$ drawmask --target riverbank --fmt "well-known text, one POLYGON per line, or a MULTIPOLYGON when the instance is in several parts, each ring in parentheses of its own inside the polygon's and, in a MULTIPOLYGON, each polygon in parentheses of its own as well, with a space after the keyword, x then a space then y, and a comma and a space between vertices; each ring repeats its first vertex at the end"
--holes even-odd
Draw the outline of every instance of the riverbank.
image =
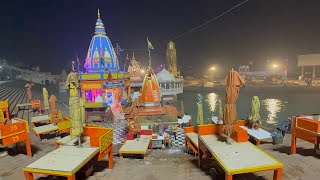
MULTIPOLYGON (((240 93, 244 91, 245 92, 282 92, 295 93, 299 92, 300 93, 302 92, 307 94, 308 93, 319 93, 320 91, 320 86, 307 86, 287 85, 248 85, 246 84, 240 88, 240 93)), ((224 85, 217 85, 209 87, 204 87, 200 85, 184 85, 184 91, 194 91, 209 92, 216 91, 221 92, 226 90, 226 86, 224 85)))
MULTIPOLYGON (((120 180, 200 180, 223 179, 224 175, 223 171, 213 159, 204 160, 201 168, 197 168, 197 159, 193 155, 184 153, 184 149, 173 149, 148 151, 148 155, 146 159, 119 159, 118 154, 119 146, 114 148, 114 169, 106 169, 107 159, 96 164, 94 174, 86 179, 93 180, 103 179, 120 180)), ((282 180, 302 179, 315 180, 320 176, 319 166, 320 168, 320 158, 313 153, 313 145, 307 142, 298 139, 297 144, 297 154, 289 156, 291 144, 291 135, 289 134, 284 137, 284 143, 280 145, 273 145, 270 140, 261 144, 260 148, 279 160, 284 166, 282 180)), ((30 134, 33 157, 30 158, 25 155, 25 150, 24 143, 20 143, 20 153, 15 153, 13 147, 8 151, 10 155, 0 159, 0 180, 17 180, 24 179, 22 168, 35 161, 55 149, 55 139, 43 140, 38 140, 30 128, 30 134)), ((235 180, 254 179, 272 179, 273 171, 258 172, 233 176, 235 180)), ((68 110, 61 102, 68 100, 64 96, 59 96, 58 91, 53 88, 48 88, 49 94, 57 95, 58 98, 57 107, 62 110, 64 115, 68 115, 68 110)), ((26 110, 25 113, 17 113, 18 117, 30 120, 32 116, 37 115, 26 110)), ((42 86, 35 86, 33 90, 35 97, 41 99, 42 94, 41 90, 42 86)), ((2 84, 2 86, 10 87, 23 88, 24 82, 19 83, 2 84)), ((35 179, 64 179, 62 178, 46 177, 46 178, 37 175, 35 179)), ((225 86, 221 86, 221 91, 225 92, 225 86)), ((251 89, 246 87, 241 89, 240 93, 247 89, 251 89)), ((20 97, 12 95, 15 99, 20 97)), ((9 102, 15 102, 13 98, 9 102)), ((4 96, 5 99, 10 96, 4 96)), ((15 92, 11 88, 10 91, 15 92)), ((30 124, 29 128, 33 127, 30 124)))

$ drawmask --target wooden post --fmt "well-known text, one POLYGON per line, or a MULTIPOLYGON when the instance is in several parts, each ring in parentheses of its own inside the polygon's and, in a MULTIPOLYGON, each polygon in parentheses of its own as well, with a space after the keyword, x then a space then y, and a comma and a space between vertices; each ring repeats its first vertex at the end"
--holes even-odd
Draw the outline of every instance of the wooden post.
POLYGON ((261 142, 259 139, 256 139, 256 146, 259 146, 261 142))
POLYGON ((232 174, 227 174, 229 173, 225 172, 225 180, 232 180, 232 174))
POLYGON ((282 175, 282 168, 274 170, 273 180, 280 180, 282 175))
POLYGON ((111 143, 110 147, 111 146, 109 153, 109 155, 108 159, 109 157, 108 162, 109 160, 108 164, 108 168, 111 169, 113 168, 113 146, 111 143))
POLYGON ((26 180, 34 180, 33 175, 31 172, 28 172, 24 171, 24 175, 26 180))
POLYGON ((296 117, 294 117, 296 116, 292 117, 292 127, 291 125, 292 134, 291 149, 291 154, 296 154, 296 134, 295 130, 296 124, 296 117))
POLYGON ((32 157, 31 146, 29 135, 29 133, 25 143, 26 149, 27 151, 27 155, 30 157, 32 157))
POLYGON ((67 179, 70 180, 76 180, 75 175, 74 173, 73 175, 69 176, 67 176, 67 179))

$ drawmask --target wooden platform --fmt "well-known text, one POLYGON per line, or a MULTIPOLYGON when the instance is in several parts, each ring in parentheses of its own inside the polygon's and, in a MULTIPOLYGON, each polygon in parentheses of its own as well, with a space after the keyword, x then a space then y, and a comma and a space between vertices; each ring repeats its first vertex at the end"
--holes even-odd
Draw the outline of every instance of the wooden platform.
POLYGON ((57 125, 53 124, 50 124, 41 126, 35 127, 33 127, 33 131, 34 131, 36 135, 44 134, 55 131, 59 129, 57 125))
MULTIPOLYGON (((282 165, 280 162, 275 159, 259 148, 255 146, 249 142, 244 142, 240 143, 232 141, 231 145, 227 145, 225 141, 221 141, 218 139, 219 135, 203 135, 199 137, 199 147, 203 152, 205 148, 208 150, 214 159, 216 159, 219 164, 224 170, 226 174, 225 179, 230 180, 232 179, 232 175, 236 174, 249 173, 259 171, 270 170, 274 170, 274 179, 281 179, 282 165)), ((201 153, 199 156, 199 161, 201 158, 201 153)))
POLYGON ((43 116, 39 116, 31 117, 31 122, 34 123, 40 123, 45 121, 45 122, 51 119, 50 118, 48 115, 41 115, 43 116))
POLYGON ((78 171, 95 156, 99 153, 99 147, 83 148, 78 148, 74 146, 63 146, 51 152, 29 165, 23 169, 25 174, 26 179, 29 180, 33 179, 33 173, 47 174, 59 176, 64 176, 71 180, 75 179, 75 173, 78 171))
POLYGON ((255 129, 251 129, 245 126, 239 126, 242 128, 246 130, 249 135, 250 136, 255 139, 256 143, 256 145, 260 145, 260 142, 263 140, 271 139, 272 138, 271 136, 271 132, 270 134, 267 130, 266 132, 265 130, 260 128, 256 130, 255 129))
POLYGON ((123 154, 141 154, 145 156, 146 158, 147 150, 151 141, 152 137, 151 135, 139 135, 141 136, 137 139, 131 140, 127 140, 124 144, 120 149, 119 151, 120 157, 121 159, 123 156, 123 154))

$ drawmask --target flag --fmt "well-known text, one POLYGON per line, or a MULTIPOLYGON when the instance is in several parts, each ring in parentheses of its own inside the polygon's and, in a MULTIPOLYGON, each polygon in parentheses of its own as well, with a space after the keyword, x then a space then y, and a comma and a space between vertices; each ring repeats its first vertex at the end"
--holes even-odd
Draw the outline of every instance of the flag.
POLYGON ((76 55, 78 65, 80 65, 80 63, 79 59, 77 55, 77 52, 76 55))
POLYGON ((152 49, 154 49, 152 44, 151 43, 148 39, 147 37, 148 49, 154 50, 152 49))

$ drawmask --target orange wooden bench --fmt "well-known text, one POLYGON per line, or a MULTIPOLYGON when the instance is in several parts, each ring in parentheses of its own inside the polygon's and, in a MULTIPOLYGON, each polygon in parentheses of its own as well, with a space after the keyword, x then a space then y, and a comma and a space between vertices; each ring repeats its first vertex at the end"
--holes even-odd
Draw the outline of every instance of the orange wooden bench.
POLYGON ((0 121, 0 125, 2 124, 3 126, 6 122, 6 121, 10 120, 9 104, 7 99, 6 101, 0 101, 0 108, 2 111, 4 115, 4 120, 2 121, 0 121))
POLYGON ((13 118, 10 123, 11 124, 0 125, 0 143, 4 146, 8 146, 16 143, 18 148, 18 143, 21 142, 25 141, 27 154, 30 158, 32 156, 31 149, 31 145, 30 141, 29 132, 28 121, 21 119, 17 118, 13 118))
POLYGON ((315 145, 314 146, 315 151, 319 151, 320 135, 320 115, 315 115, 307 116, 309 115, 305 115, 300 117, 293 116, 292 119, 292 126, 291 124, 292 132, 291 152, 291 154, 295 154, 296 152, 296 139, 299 138, 303 140, 311 143, 315 145))

